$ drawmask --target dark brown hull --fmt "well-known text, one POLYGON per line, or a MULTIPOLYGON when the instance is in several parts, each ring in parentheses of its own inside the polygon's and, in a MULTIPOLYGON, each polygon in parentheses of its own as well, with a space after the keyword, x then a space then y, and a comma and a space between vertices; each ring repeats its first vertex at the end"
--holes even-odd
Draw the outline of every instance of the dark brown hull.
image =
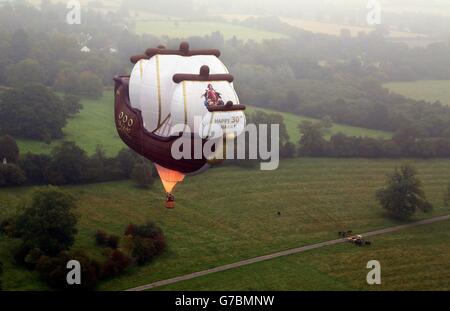
MULTIPOLYGON (((130 104, 128 88, 129 76, 114 77, 115 85, 114 91, 115 93, 115 120, 116 128, 121 139, 133 150, 153 162, 167 168, 187 174, 194 173, 204 168, 207 162, 205 158, 199 159, 195 159, 192 155, 191 159, 182 159, 178 160, 173 158, 171 151, 173 143, 180 137, 175 137, 163 138, 149 132, 144 128, 141 113, 138 109, 132 108, 130 104)), ((191 148, 193 151, 193 139, 191 139, 191 148)))

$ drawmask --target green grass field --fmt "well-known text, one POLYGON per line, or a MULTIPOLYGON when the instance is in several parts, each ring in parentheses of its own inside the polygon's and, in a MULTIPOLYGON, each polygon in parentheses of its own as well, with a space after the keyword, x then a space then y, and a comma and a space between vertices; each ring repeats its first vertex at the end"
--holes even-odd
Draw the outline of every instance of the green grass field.
POLYGON ((384 86, 393 92, 418 100, 425 100, 430 102, 434 102, 438 100, 445 105, 450 105, 450 80, 419 80, 421 81, 401 82, 393 82, 384 84, 384 86))
POLYGON ((192 36, 202 36, 209 35, 213 32, 220 31, 226 40, 235 36, 239 39, 246 41, 251 39, 257 42, 260 42, 266 39, 274 39, 285 38, 286 36, 277 32, 264 31, 242 26, 221 22, 184 21, 176 20, 152 20, 146 21, 140 20, 136 22, 135 31, 139 34, 151 34, 157 36, 166 36, 174 38, 186 38, 192 36))
MULTIPOLYGON (((65 135, 64 140, 74 141, 91 155, 98 144, 103 146, 108 155, 113 156, 125 146, 118 136, 115 128, 113 112, 114 100, 113 90, 105 90, 103 97, 97 100, 83 100, 83 110, 77 115, 68 120, 68 124, 63 130, 65 135)), ((336 124, 326 135, 329 138, 333 133, 341 132, 351 136, 364 136, 390 138, 391 134, 386 132, 336 124)), ((49 153, 51 149, 61 142, 61 140, 55 140, 48 144, 33 140, 17 139, 21 153, 31 152, 36 153, 49 153)), ((280 113, 284 118, 291 139, 294 143, 298 142, 300 135, 298 131, 297 126, 301 121, 306 120, 318 121, 314 119, 302 117, 287 113, 280 113)), ((254 111, 255 108, 249 106, 249 111, 254 111)), ((266 112, 276 112, 274 111, 265 109, 266 112)))
MULTIPOLYGON (((340 36, 342 30, 348 30, 353 37, 357 36, 361 33, 367 34, 373 31, 374 28, 366 26, 362 26, 319 21, 309 20, 304 19, 279 16, 280 20, 284 23, 297 28, 314 33, 331 35, 336 36, 340 36)), ((403 31, 389 31, 389 38, 394 39, 410 39, 419 37, 421 38, 425 38, 425 36, 421 34, 403 31)), ((265 17, 261 16, 248 14, 219 14, 219 15, 228 21, 242 21, 251 18, 265 17)))
POLYGON ((450 244, 450 220, 442 223, 408 229, 404 231, 384 235, 371 238, 372 246, 361 248, 348 244, 343 244, 280 258, 202 277, 158 288, 157 290, 223 290, 320 290, 325 288, 331 290, 450 290, 450 244), (367 285, 366 276, 369 271, 366 267, 367 262, 374 259, 379 261, 381 266, 381 285, 367 285))
MULTIPOLYGON (((384 131, 363 128, 339 124, 334 124, 331 129, 325 131, 325 138, 328 139, 333 135, 338 133, 342 133, 351 136, 364 136, 376 138, 380 138, 389 139, 392 137, 392 133, 384 131)), ((279 112, 268 109, 264 109, 250 106, 251 107, 247 107, 247 111, 252 112, 256 110, 260 110, 269 113, 275 113, 280 114, 283 116, 290 139, 292 142, 297 143, 300 138, 300 133, 298 129, 298 124, 304 121, 319 122, 320 120, 312 118, 301 116, 296 115, 288 113, 279 112)))
MULTIPOLYGON (((158 181, 151 190, 136 189, 129 181, 65 187, 77 197, 81 217, 75 247, 100 258, 100 251, 94 244, 94 232, 100 229, 120 235, 129 222, 141 223, 147 219, 155 220, 163 229, 167 236, 169 248, 167 253, 149 265, 131 268, 125 275, 102 283, 99 288, 103 290, 120 290, 265 254, 317 242, 336 238, 336 231, 348 229, 360 232, 398 224, 384 217, 374 198, 374 191, 383 184, 385 174, 391 171, 400 161, 387 160, 339 159, 313 159, 301 158, 282 162, 279 169, 271 172, 230 167, 223 167, 210 170, 204 174, 188 178, 177 189, 177 209, 170 211, 163 207, 163 191, 158 181)), ((415 219, 450 213, 450 209, 443 207, 442 196, 450 175, 450 160, 410 161, 418 168, 426 193, 436 209, 430 215, 418 214, 415 219)), ((10 251, 15 242, 1 236, 0 241, 0 259, 4 264, 4 288, 8 290, 29 289, 46 289, 35 274, 18 267, 11 260, 10 251)), ((15 213, 17 204, 29 201, 31 188, 0 189, 0 218, 15 213)), ((316 288, 325 289, 335 288, 325 275, 317 278, 316 288)), ((417 247, 412 242, 402 255, 413 259, 417 247)), ((318 263, 326 266, 327 256, 316 255, 318 263)), ((397 287, 408 280, 398 274, 395 280, 397 287)), ((438 255, 435 260, 449 261, 447 257, 438 255)), ((349 254, 355 253, 355 249, 349 247, 349 254)), ((371 249, 367 248, 367 257, 371 254, 371 249)), ((350 280, 355 275, 348 271, 350 280)), ((289 274, 290 270, 287 265, 285 273, 289 274)), ((415 266, 416 261, 411 261, 410 265, 415 266)), ((441 279, 436 279, 436 284, 440 284, 441 279)), ((316 274, 323 274, 319 269, 316 274)))
MULTIPOLYGON (((315 21, 292 18, 282 17, 281 20, 285 23, 298 28, 315 33, 325 34, 337 36, 341 35, 341 30, 348 30, 353 37, 357 36, 361 33, 367 34, 373 31, 375 28, 359 26, 342 24, 331 23, 327 22, 315 21)), ((389 31, 389 38, 394 39, 409 39, 419 37, 426 37, 420 34, 410 32, 400 31, 389 31)))
MULTIPOLYGON (((120 140, 115 128, 114 117, 114 95, 112 90, 105 90, 102 98, 98 100, 83 100, 83 110, 77 115, 68 120, 68 124, 63 130, 65 136, 63 140, 74 141, 90 154, 94 152, 97 145, 103 146, 108 155, 116 155, 119 150, 125 146, 120 140)), ((33 140, 27 140, 19 139, 18 142, 21 153, 31 152, 36 153, 49 153, 51 149, 61 142, 61 140, 55 140, 48 144, 33 140)))

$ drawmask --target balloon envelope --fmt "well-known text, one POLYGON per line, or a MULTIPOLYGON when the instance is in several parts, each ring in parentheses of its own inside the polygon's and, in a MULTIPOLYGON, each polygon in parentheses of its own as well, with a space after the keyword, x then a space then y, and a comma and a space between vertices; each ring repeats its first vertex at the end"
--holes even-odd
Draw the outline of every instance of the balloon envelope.
POLYGON ((185 175, 183 173, 169 169, 168 169, 157 164, 155 164, 155 166, 157 170, 163 184, 164 188, 167 193, 171 193, 176 185, 180 182, 184 180, 185 175))

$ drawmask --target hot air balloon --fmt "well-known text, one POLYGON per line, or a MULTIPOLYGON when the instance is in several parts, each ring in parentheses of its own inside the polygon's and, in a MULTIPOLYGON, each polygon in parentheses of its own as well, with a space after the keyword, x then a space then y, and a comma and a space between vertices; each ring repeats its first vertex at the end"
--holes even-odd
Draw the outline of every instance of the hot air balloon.
MULTIPOLYGON (((131 57, 131 62, 135 64, 130 76, 115 76, 115 122, 119 136, 130 148, 154 163, 166 192, 166 208, 174 208, 173 190, 178 183, 184 180, 185 176, 200 173, 219 161, 216 156, 207 156, 201 151, 207 142, 233 139, 243 131, 246 121, 244 113, 245 106, 241 105, 233 85, 233 77, 219 59, 220 51, 214 49, 202 50, 190 50, 188 43, 182 42, 178 51, 160 47, 146 50, 145 54, 131 57), (189 157, 177 158, 172 153, 172 146, 181 141, 190 148, 189 157), (220 132, 221 137, 217 137, 216 132, 220 132), (202 147, 199 156, 198 146, 202 147)), ((222 152, 221 143, 213 150, 215 153, 222 152)))

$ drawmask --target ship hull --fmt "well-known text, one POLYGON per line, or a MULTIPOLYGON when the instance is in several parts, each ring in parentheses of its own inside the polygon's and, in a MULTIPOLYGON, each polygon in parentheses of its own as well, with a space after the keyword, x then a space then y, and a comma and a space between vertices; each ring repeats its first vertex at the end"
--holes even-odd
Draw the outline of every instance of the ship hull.
MULTIPOLYGON (((140 110, 131 107, 129 96, 129 76, 114 77, 115 85, 114 91, 115 93, 115 122, 117 131, 123 142, 136 152, 153 162, 167 168, 187 174, 193 174, 203 170, 208 166, 207 161, 204 157, 201 159, 194 159, 193 153, 191 159, 175 159, 172 155, 172 146, 176 140, 181 136, 161 137, 156 135, 146 130, 143 124, 142 116, 140 110)), ((194 150, 194 139, 190 139, 191 150, 194 150)))

